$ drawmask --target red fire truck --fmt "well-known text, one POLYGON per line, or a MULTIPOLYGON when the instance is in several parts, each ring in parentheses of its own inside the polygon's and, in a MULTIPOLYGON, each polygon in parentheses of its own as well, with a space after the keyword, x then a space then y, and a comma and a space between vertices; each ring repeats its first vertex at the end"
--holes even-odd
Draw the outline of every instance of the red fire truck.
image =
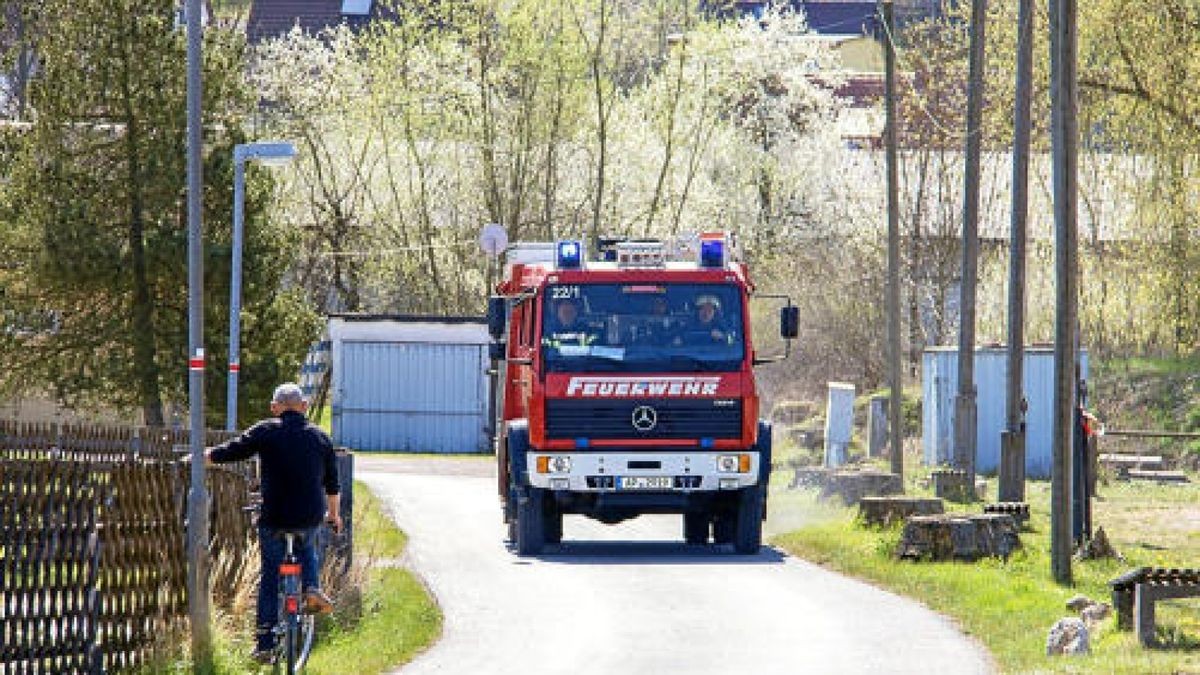
MULTIPOLYGON (((505 274, 488 306, 497 384, 496 454, 503 513, 518 554, 533 555, 561 541, 563 514, 581 514, 610 525, 645 513, 681 513, 683 538, 690 544, 732 544, 736 553, 749 554, 759 551, 771 462, 771 427, 760 418, 753 366, 786 357, 757 354, 750 337, 752 283, 727 234, 713 233, 674 242, 602 241, 599 260, 586 260, 582 241, 512 245, 506 254, 505 274)), ((786 297, 764 295, 786 302, 780 311, 780 332, 789 341, 797 335, 798 311, 786 297)))

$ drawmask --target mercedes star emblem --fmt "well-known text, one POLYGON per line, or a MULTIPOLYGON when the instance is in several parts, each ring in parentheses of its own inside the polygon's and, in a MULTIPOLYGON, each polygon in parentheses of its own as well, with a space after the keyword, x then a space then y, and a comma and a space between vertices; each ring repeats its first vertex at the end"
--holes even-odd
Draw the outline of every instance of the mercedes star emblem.
POLYGON ((642 405, 635 408, 632 413, 632 426, 637 430, 641 432, 648 432, 654 429, 657 424, 657 413, 654 408, 646 405, 642 405))

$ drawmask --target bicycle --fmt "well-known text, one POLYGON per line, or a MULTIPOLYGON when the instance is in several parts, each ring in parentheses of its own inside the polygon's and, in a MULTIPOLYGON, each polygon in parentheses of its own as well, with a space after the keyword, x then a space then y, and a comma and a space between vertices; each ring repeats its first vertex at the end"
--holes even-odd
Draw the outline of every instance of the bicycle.
POLYGON ((275 638, 275 663, 285 662, 287 675, 300 672, 304 667, 311 652, 315 633, 315 616, 303 612, 303 590, 301 582, 301 565, 294 552, 295 542, 305 535, 299 530, 282 530, 278 535, 284 540, 285 552, 279 570, 280 616, 274 628, 275 638))
MULTIPOLYGON (((274 651, 271 664, 277 666, 283 663, 286 667, 285 674, 292 675, 303 670, 311 651, 315 636, 315 616, 304 612, 303 605, 302 566, 295 553, 295 542, 304 537, 305 529, 279 530, 275 535, 283 540, 285 547, 284 554, 279 566, 279 580, 278 584, 279 602, 278 618, 272 630, 274 639, 274 651)), ((255 501, 250 505, 242 508, 244 512, 258 514, 261 510, 261 502, 255 501)))

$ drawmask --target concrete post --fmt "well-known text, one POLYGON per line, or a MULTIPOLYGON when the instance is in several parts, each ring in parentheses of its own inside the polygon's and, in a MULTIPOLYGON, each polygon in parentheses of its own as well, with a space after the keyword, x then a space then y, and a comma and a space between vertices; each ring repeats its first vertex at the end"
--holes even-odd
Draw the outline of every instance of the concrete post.
POLYGON ((831 468, 840 466, 846 462, 853 429, 853 405, 855 393, 854 384, 830 382, 828 388, 825 434, 825 466, 831 468))
POLYGON ((873 458, 883 456, 885 448, 889 447, 890 398, 886 395, 875 395, 870 398, 868 421, 868 456, 873 458))

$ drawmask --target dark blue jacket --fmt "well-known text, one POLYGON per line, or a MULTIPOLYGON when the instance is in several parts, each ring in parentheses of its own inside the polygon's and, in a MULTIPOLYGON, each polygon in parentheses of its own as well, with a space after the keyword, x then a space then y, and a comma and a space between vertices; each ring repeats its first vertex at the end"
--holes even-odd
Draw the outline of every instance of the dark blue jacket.
POLYGON ((211 449, 210 458, 215 463, 231 462, 247 459, 257 454, 260 459, 261 492, 263 503, 258 525, 276 528, 305 528, 318 526, 324 520, 327 504, 326 495, 339 495, 339 482, 335 454, 330 438, 298 412, 286 411, 280 417, 263 420, 235 438, 211 449))

